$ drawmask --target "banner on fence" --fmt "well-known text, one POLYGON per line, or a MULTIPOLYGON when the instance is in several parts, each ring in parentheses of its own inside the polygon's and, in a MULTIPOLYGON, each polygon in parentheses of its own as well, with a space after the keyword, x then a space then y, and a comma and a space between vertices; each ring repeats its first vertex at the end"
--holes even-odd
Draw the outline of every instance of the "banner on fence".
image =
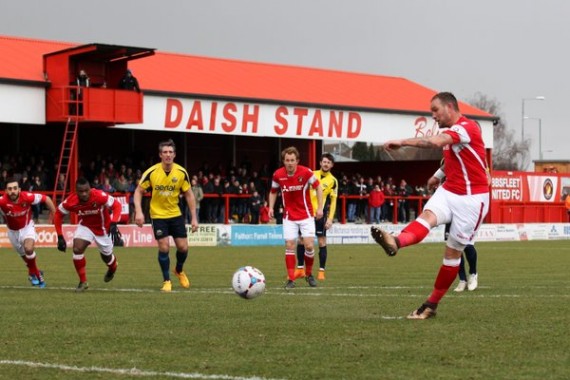
MULTIPOLYGON (((191 226, 187 226, 188 230, 188 241, 190 246, 279 246, 284 245, 282 225, 237 225, 203 224, 195 233, 191 233, 191 226)), ((477 234, 476 242, 570 239, 570 223, 543 223, 541 224, 483 224, 477 234)), ((374 242, 370 234, 371 225, 363 224, 335 224, 327 233, 327 244, 373 244, 374 242)), ((156 247, 156 242, 151 225, 145 225, 141 228, 135 225, 119 225, 124 242, 124 247, 156 247)), ((52 248, 57 246, 57 236, 53 225, 36 225, 37 238, 36 243, 37 248, 52 248)), ((442 225, 431 230, 423 243, 444 242, 444 226, 442 225)), ((3 224, 0 228, 0 248, 11 248, 7 227, 3 224)), ((68 247, 72 246, 73 237, 75 229, 74 225, 63 225, 63 231, 68 247)), ((383 224, 382 227, 390 233, 399 234, 406 225, 398 224, 383 224)), ((170 237, 170 245, 174 247, 174 240, 170 237)))

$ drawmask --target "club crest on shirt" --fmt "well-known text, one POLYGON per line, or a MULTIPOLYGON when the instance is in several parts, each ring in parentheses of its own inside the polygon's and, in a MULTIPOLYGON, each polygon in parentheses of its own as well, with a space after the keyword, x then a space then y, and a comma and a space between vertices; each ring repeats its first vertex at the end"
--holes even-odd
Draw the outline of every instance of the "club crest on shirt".
POLYGON ((303 182, 303 178, 301 175, 299 178, 298 176, 298 181, 299 183, 303 182))
POLYGON ((173 177, 172 180, 173 183, 175 183, 179 180, 175 177, 173 177))

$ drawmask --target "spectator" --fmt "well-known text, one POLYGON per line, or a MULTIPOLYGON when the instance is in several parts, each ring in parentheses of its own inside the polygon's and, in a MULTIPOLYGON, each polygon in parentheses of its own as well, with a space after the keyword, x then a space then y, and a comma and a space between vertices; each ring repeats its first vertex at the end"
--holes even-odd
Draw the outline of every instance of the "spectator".
POLYGON ((100 190, 102 188, 102 184, 100 182, 98 177, 95 177, 94 179, 93 177, 92 186, 95 190, 96 189, 100 190))
MULTIPOLYGON (((194 194, 196 206, 196 214, 198 217, 200 208, 200 203, 204 197, 203 189, 202 188, 198 183, 196 178, 192 178, 191 182, 192 190, 194 194)), ((189 212, 187 213, 188 217, 187 219, 188 223, 191 223, 191 215, 189 212)))
POLYGON ((223 186, 220 182, 220 176, 215 176, 213 182, 212 193, 218 196, 211 199, 209 222, 212 223, 224 223, 224 217, 225 209, 224 200, 222 196, 224 192, 223 186))
MULTIPOLYGON (((212 219, 211 219, 213 204, 214 199, 210 197, 204 197, 203 202, 204 207, 202 207, 202 212, 203 216, 199 219, 208 223, 212 223, 212 219)), ((214 194, 214 187, 212 183, 206 175, 202 179, 202 187, 204 195, 214 194)))
POLYGON ((72 100, 77 100, 77 108, 75 103, 70 104, 70 112, 73 116, 77 110, 77 115, 83 115, 83 94, 82 87, 90 87, 90 80, 88 76, 84 70, 80 70, 78 76, 76 77, 75 84, 77 88, 72 90, 71 95, 72 100))
POLYGON ((107 176, 104 180, 104 182, 101 186, 101 190, 109 194, 113 193, 115 192, 115 188, 110 184, 110 181, 108 177, 107 176))
POLYGON ((409 206, 408 202, 405 198, 413 194, 412 188, 407 184, 406 180, 402 179, 399 186, 396 190, 396 195, 403 197, 398 200, 398 221, 402 223, 407 223, 409 215, 409 206))
POLYGON ((3 189, 5 188, 7 182, 8 176, 8 171, 5 169, 4 168, 1 172, 0 177, 0 188, 3 189))
POLYGON ((140 89, 138 81, 132 74, 131 70, 127 69, 124 76, 123 77, 120 82, 118 87, 121 89, 129 90, 133 90, 140 93, 140 89))
POLYGON ((358 201, 357 206, 356 217, 361 219, 366 217, 367 201, 366 196, 368 195, 367 186, 365 182, 365 178, 363 176, 359 176, 356 186, 357 195, 361 196, 358 201))
POLYGON ((80 70, 78 75, 76 78, 76 84, 79 88, 78 90, 78 94, 81 94, 81 87, 90 87, 90 79, 88 75, 86 74, 85 70, 80 70))
POLYGON ((248 199, 249 207, 249 212, 251 216, 250 224, 259 224, 260 213, 261 203, 261 198, 258 192, 254 191, 250 198, 248 199))
POLYGON ((381 211, 385 198, 384 194, 380 188, 379 184, 375 184, 372 190, 369 195, 368 200, 368 207, 369 223, 374 224, 374 223, 378 224, 382 219, 382 215, 381 211))
POLYGON ((24 191, 31 191, 33 187, 33 182, 29 179, 27 174, 23 174, 21 181, 22 184, 21 189, 24 191))
POLYGON ((61 173, 60 172, 57 182, 57 190, 65 190, 66 188, 66 179, 65 174, 61 173))
POLYGON ((127 191, 129 194, 129 223, 133 223, 134 221, 134 193, 140 181, 140 179, 138 178, 134 180, 129 180, 129 186, 127 191))
MULTIPOLYGON (((394 200, 392 199, 386 199, 383 205, 382 215, 385 221, 393 222, 393 212, 394 200)), ((384 193, 385 198, 394 196, 395 194, 393 190, 391 185, 387 182, 384 187, 383 193, 384 193)))
POLYGON ((111 185, 117 193, 118 192, 125 193, 127 192, 129 187, 129 183, 126 178, 124 174, 120 174, 119 177, 115 178, 112 183, 111 185))
MULTIPOLYGON (((357 213, 358 199, 348 199, 347 204, 348 204, 347 209, 348 207, 347 214, 348 222, 355 222, 357 217, 357 213)), ((357 178, 353 176, 352 181, 348 186, 348 195, 360 195, 360 187, 357 178)))
POLYGON ((264 200, 263 205, 260 209, 260 223, 263 224, 268 224, 270 221, 269 213, 269 209, 268 202, 264 200))

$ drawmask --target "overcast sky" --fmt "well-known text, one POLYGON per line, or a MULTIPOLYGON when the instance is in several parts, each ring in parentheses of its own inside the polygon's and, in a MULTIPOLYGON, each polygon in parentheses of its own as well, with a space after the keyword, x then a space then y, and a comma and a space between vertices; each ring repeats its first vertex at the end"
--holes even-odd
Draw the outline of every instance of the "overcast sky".
MULTIPOLYGON (((525 101, 525 115, 542 121, 542 149, 544 159, 570 159, 567 109, 570 102, 570 20, 570 1, 562 0, 330 0, 166 0, 72 0, 3 0, 0 13, 0 34, 79 43, 123 44, 186 54, 306 66, 403 77, 438 91, 452 91, 462 100, 467 101, 479 92, 501 103, 502 117, 517 139, 521 139, 522 99, 544 96, 546 101, 525 101)), ((532 139, 531 155, 533 160, 539 157, 538 120, 528 119, 525 123, 525 136, 532 139)))

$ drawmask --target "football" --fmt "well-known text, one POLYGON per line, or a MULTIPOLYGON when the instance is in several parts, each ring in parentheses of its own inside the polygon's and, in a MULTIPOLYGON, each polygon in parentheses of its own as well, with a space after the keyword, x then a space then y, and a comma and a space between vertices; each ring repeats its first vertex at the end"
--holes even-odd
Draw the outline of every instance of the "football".
POLYGON ((232 287, 236 294, 245 299, 253 299, 263 294, 265 287, 265 275, 259 270, 251 266, 245 266, 238 269, 234 274, 232 280, 232 287))

